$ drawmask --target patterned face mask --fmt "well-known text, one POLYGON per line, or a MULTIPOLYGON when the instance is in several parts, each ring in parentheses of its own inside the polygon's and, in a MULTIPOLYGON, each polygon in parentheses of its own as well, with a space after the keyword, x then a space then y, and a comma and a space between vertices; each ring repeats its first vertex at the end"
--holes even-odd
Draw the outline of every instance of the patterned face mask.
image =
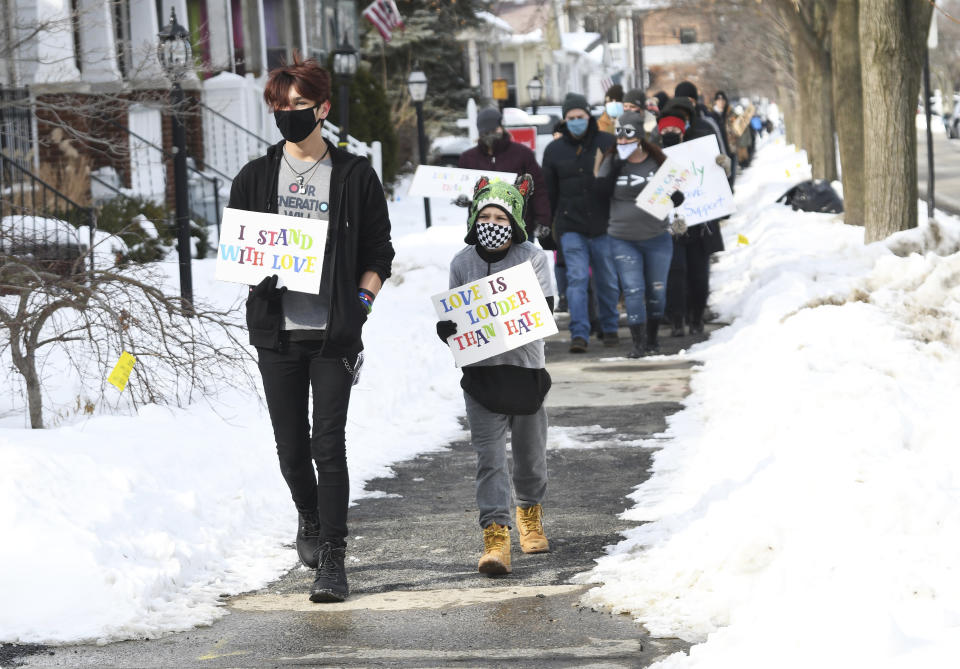
POLYGON ((491 223, 478 221, 476 225, 477 227, 477 237, 480 244, 486 249, 491 250, 499 248, 512 238, 512 228, 509 226, 504 226, 491 223))

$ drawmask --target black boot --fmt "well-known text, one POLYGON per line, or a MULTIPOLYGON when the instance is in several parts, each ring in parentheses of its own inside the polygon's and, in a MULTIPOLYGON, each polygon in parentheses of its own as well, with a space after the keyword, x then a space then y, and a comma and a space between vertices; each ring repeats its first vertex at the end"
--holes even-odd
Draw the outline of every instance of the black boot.
POLYGON ((660 351, 658 336, 660 322, 660 318, 651 318, 647 320, 646 329, 646 345, 644 349, 644 355, 658 355, 660 351))
POLYGON ((299 559, 303 565, 310 569, 317 569, 317 550, 319 546, 320 524, 318 511, 299 513, 299 521, 296 539, 296 547, 299 559))
POLYGON ((691 312, 689 330, 690 334, 700 334, 704 332, 703 309, 698 309, 691 312))
POLYGON ((326 602, 341 602, 345 600, 349 593, 344 564, 345 558, 345 546, 336 546, 328 541, 319 546, 317 553, 317 569, 315 579, 310 592, 310 600, 315 603, 326 602))
POLYGON ((632 350, 625 357, 633 359, 643 357, 646 346, 646 335, 645 324, 630 325, 629 328, 633 344, 632 350))
POLYGON ((685 336, 684 325, 682 317, 674 317, 672 321, 670 337, 681 337, 685 336))

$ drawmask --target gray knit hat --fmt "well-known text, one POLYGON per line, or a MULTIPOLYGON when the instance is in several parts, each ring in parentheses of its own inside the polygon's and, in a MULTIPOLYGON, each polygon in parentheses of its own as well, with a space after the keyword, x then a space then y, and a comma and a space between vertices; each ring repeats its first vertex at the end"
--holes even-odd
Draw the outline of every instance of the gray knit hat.
POLYGON ((562 113, 564 118, 568 112, 573 109, 581 109, 590 114, 590 108, 585 95, 570 92, 565 97, 562 106, 562 113))
POLYGON ((644 126, 645 116, 643 112, 625 111, 616 121, 616 128, 622 128, 631 127, 635 132, 634 137, 638 139, 646 139, 646 135, 644 131, 644 126))

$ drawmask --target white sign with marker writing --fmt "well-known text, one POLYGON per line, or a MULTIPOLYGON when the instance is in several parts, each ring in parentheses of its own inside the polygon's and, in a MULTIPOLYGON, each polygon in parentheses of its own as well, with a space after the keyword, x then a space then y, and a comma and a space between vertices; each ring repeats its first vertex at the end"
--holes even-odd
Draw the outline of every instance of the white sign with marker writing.
POLYGON ((677 211, 685 220, 688 226, 712 220, 735 213, 736 209, 732 193, 723 168, 716 163, 716 158, 720 152, 716 138, 713 134, 663 149, 664 153, 671 159, 691 170, 692 176, 687 186, 682 189, 685 199, 677 211))
POLYGON ((445 197, 453 199, 462 194, 472 198, 474 186, 481 176, 487 176, 491 181, 498 180, 513 184, 518 176, 514 173, 424 165, 420 165, 417 169, 408 192, 411 197, 445 197))

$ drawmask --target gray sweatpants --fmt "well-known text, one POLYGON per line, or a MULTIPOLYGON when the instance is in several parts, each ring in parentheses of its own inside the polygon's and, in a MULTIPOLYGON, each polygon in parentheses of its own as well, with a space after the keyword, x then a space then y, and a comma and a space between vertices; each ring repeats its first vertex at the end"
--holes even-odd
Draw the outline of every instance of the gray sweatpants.
POLYGON ((488 410, 464 392, 467 418, 471 432, 471 442, 477 454, 476 494, 481 528, 493 522, 512 527, 511 479, 508 466, 506 447, 507 430, 510 429, 514 464, 512 478, 518 506, 527 507, 541 503, 545 496, 547 484, 546 445, 547 431, 547 417, 545 407, 541 406, 535 414, 514 416, 495 413, 488 410))

